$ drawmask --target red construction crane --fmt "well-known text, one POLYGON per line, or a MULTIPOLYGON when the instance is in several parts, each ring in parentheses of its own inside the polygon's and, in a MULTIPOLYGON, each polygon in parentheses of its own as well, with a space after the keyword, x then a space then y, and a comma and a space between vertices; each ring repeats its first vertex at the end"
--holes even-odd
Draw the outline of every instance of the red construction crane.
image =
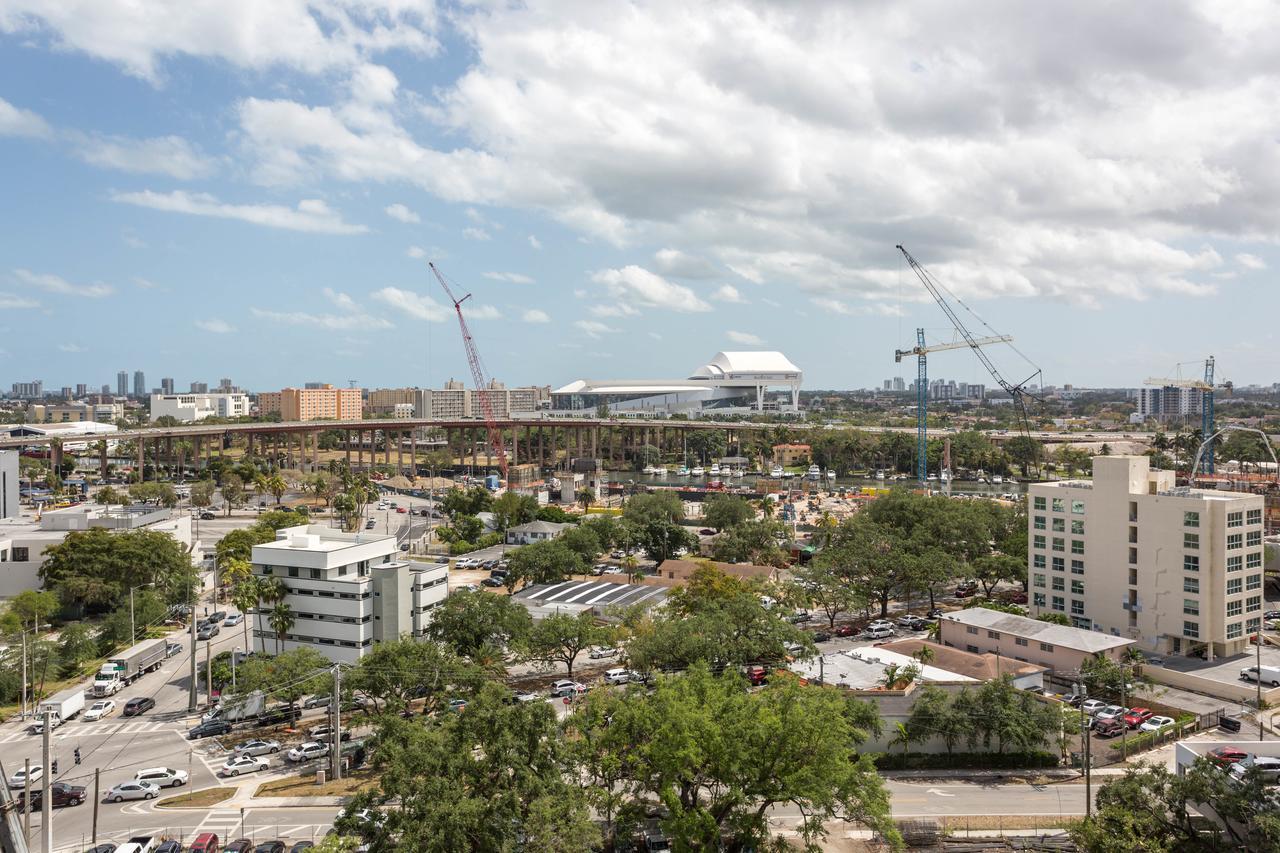
POLYGON ((503 482, 508 480, 508 464, 502 432, 497 423, 493 410, 488 379, 480 356, 463 314, 461 304, 471 297, 470 292, 458 300, 444 277, 432 261, 429 266, 455 308, 467 357, 483 415, 487 427, 489 444, 492 451, 496 452, 503 482))

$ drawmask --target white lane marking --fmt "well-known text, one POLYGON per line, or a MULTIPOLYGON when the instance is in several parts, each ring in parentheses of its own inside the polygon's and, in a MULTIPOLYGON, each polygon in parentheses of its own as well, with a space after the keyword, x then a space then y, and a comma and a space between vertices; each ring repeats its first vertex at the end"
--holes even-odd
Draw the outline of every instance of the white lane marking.
POLYGON ((945 792, 936 788, 929 788, 925 793, 933 794, 938 796, 947 797, 954 797, 955 794, 945 792))

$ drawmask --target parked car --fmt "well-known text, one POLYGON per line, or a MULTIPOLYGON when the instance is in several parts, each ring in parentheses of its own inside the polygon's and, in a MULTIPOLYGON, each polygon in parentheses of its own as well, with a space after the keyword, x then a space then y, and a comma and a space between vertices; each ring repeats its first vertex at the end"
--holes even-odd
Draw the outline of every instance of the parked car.
POLYGON ((767 682, 767 672, 764 666, 757 665, 746 667, 745 673, 751 686, 758 686, 767 682))
POLYGON ((1250 666, 1240 670, 1240 678, 1245 680, 1258 682, 1275 687, 1280 687, 1280 667, 1263 665, 1262 667, 1250 666))
POLYGON ((302 713, 301 709, 296 706, 282 705, 277 705, 263 712, 258 719, 259 726, 273 726, 293 722, 299 719, 302 713))
POLYGON ((218 836, 214 833, 200 833, 193 841, 187 853, 218 853, 219 849, 218 842, 218 836))
POLYGON ((589 656, 590 659, 602 659, 615 657, 617 654, 617 649, 612 647, 598 647, 590 649, 589 656))
POLYGON ((116 785, 110 789, 106 795, 106 801, 118 803, 127 800, 154 799, 158 794, 160 790, 153 784, 131 780, 116 785))
POLYGON ((127 717, 140 715, 155 707, 155 700, 148 696, 135 697, 127 701, 122 711, 122 715, 127 717))
POLYGON ((311 760, 327 756, 330 750, 328 744, 312 741, 304 743, 299 746, 292 749, 286 754, 287 759, 292 762, 299 762, 311 760))
POLYGON ((1094 714, 1095 722, 1099 722, 1112 719, 1119 720, 1127 713, 1127 709, 1117 705, 1107 705, 1094 714))
POLYGON ((1258 772, 1263 782, 1268 784, 1272 784, 1280 780, 1280 757, 1252 755, 1232 765, 1229 772, 1236 780, 1243 780, 1250 770, 1254 770, 1258 772))
POLYGON ((587 692, 587 687, 579 682, 565 679, 556 681, 551 685, 550 694, 553 697, 569 696, 582 694, 587 692))
POLYGON ((229 843, 224 849, 223 853, 252 853, 254 846, 252 841, 246 838, 242 838, 229 843))
POLYGON ((199 514, 199 519, 203 521, 211 521, 216 519, 216 515, 213 513, 208 511, 204 511, 199 514))
MULTIPOLYGON (((321 724, 310 728, 307 732, 308 738, 312 740, 322 740, 329 741, 332 737, 332 726, 328 724, 321 724)), ((348 741, 351 737, 351 733, 349 729, 345 729, 341 731, 340 741, 348 741)))
POLYGON ((835 627, 835 635, 841 637, 846 637, 855 636, 858 632, 857 626, 852 623, 843 623, 835 627))
POLYGON ((240 625, 244 620, 243 614, 230 614, 222 623, 224 627, 232 627, 240 625))
POLYGON ((196 638, 200 641, 206 641, 211 639, 220 633, 220 625, 217 623, 206 623, 204 627, 200 628, 196 638))
POLYGON ((1007 602, 1018 604, 1026 604, 1028 600, 1027 593, 1022 590, 1015 590, 1006 594, 1004 598, 1007 602))
POLYGON ((1229 767, 1250 757, 1251 754, 1232 746, 1220 746, 1208 751, 1205 755, 1207 759, 1220 767, 1229 767))
POLYGON ((151 853, 183 853, 183 848, 181 842, 172 839, 168 839, 161 842, 151 853))
POLYGON ((869 623, 867 627, 870 629, 873 628, 887 628, 892 629, 896 626, 890 621, 885 619, 876 619, 869 623))
POLYGON ((159 788, 172 787, 180 787, 186 784, 189 779, 187 771, 163 767, 158 767, 136 771, 134 779, 138 781, 152 784, 159 788))
POLYGON ((798 624, 810 621, 812 617, 810 613, 806 610, 800 610, 788 617, 788 621, 794 624, 798 624))
POLYGON ((1129 710, 1123 717, 1123 721, 1130 729, 1138 727, 1154 716, 1153 712, 1146 708, 1136 707, 1129 710))
POLYGON ((908 614, 901 617, 897 620, 897 625, 912 630, 921 630, 927 627, 927 621, 915 615, 908 614))
POLYGON ((614 668, 606 671, 604 675, 604 680, 606 684, 625 684, 631 682, 631 672, 624 668, 614 668))
POLYGON ((812 638, 815 643, 820 642, 826 642, 832 639, 832 634, 825 630, 817 630, 812 633, 812 638))
POLYGON ((328 707, 332 701, 332 694, 327 693, 315 694, 303 702, 303 709, 314 709, 328 707))
POLYGON ((223 735, 228 734, 232 731, 232 726, 230 722, 218 719, 214 719, 200 723, 188 731, 188 739, 198 739, 206 737, 223 735))
POLYGON ((240 744, 234 748, 234 753, 238 755, 259 756, 278 753, 281 748, 281 744, 278 741, 272 740, 255 739, 240 744))
POLYGON ((1082 702, 1081 709, 1086 715, 1093 716, 1103 709, 1107 707, 1107 703, 1094 699, 1087 699, 1082 702))
POLYGON ((254 853, 285 853, 285 845, 283 841, 277 840, 272 840, 259 843, 254 849, 254 853))
POLYGON ((116 703, 112 700, 101 700, 93 703, 89 708, 84 711, 83 716, 84 721, 88 722, 101 720, 113 713, 116 707, 116 703))
POLYGON ((513 697, 515 701, 524 703, 541 701, 542 697, 536 693, 528 691, 523 691, 521 692, 515 693, 513 697))
MULTIPOLYGON (((490 576, 482 579, 481 584, 482 586, 490 588, 497 588, 505 586, 505 575, 501 577, 490 576)), ((470 586, 474 587, 474 583, 470 586)))
POLYGON ((182 653, 185 647, 181 643, 173 642, 168 642, 166 648, 166 657, 169 658, 173 657, 182 653))
POLYGON ((365 529, 374 529, 376 526, 376 520, 372 519, 368 519, 365 524, 365 529))
MULTIPOLYGON (((10 789, 22 788, 26 785, 28 776, 27 768, 21 767, 7 779, 10 789)), ((43 765, 30 765, 30 781, 33 786, 43 778, 43 765)))
POLYGON ((234 777, 244 773, 254 772, 267 769, 270 762, 265 758, 247 754, 239 754, 226 761, 218 771, 220 775, 234 777))
POLYGON ((941 618, 944 612, 941 608, 932 608, 926 614, 926 619, 935 620, 941 618))
POLYGON ((867 639, 884 639, 894 636, 894 632, 893 628, 881 626, 882 627, 870 627, 863 633, 863 637, 867 639))
POLYGON ((304 840, 295 843, 292 847, 289 848, 289 853, 303 853, 303 851, 310 850, 316 847, 314 842, 308 840, 304 840))
POLYGON ((973 581, 965 581, 957 585, 954 592, 955 596, 959 598, 971 597, 978 591, 978 584, 973 581))
POLYGON ((1167 716, 1153 715, 1138 726, 1141 731, 1159 731, 1167 727, 1174 725, 1176 721, 1172 718, 1167 716))
MULTIPOLYGON (((82 786, 76 786, 60 781, 55 781, 50 784, 51 800, 54 808, 69 806, 78 806, 86 800, 86 788, 82 786)), ((43 791, 39 788, 33 788, 31 795, 32 810, 37 811, 42 809, 43 803, 43 791)), ((25 789, 18 792, 16 799, 19 809, 25 809, 25 797, 26 793, 25 789)))
POLYGON ((1104 737, 1114 737, 1119 735, 1127 729, 1126 725, 1118 719, 1112 719, 1098 721, 1094 726, 1094 732, 1097 736, 1104 737))

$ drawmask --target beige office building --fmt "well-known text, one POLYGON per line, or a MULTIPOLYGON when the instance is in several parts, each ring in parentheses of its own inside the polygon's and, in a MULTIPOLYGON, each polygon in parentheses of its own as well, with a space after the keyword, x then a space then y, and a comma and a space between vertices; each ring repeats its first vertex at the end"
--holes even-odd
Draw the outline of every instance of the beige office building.
POLYGON ((280 414, 283 422, 322 420, 358 421, 363 419, 363 390, 358 388, 339 388, 326 384, 316 388, 283 388, 280 393, 280 414))
POLYGON ((1243 652, 1250 632, 1260 628, 1263 605, 1263 498, 1253 494, 1176 487, 1174 471, 1151 471, 1148 457, 1107 456, 1093 458, 1093 479, 1030 485, 1028 498, 1030 610, 1033 617, 1050 611, 1067 615, 1075 626, 1135 640, 1141 650, 1163 654, 1186 654, 1203 649, 1209 659, 1243 652))
POLYGON ((550 386, 535 386, 508 388, 500 382, 492 381, 484 391, 480 392, 467 388, 463 382, 451 379, 440 389, 403 388, 397 389, 377 389, 369 392, 366 408, 371 416, 401 418, 410 416, 403 413, 406 405, 412 405, 412 417, 447 420, 458 419, 483 418, 485 414, 481 396, 488 400, 493 416, 500 419, 544 409, 550 397, 550 386))

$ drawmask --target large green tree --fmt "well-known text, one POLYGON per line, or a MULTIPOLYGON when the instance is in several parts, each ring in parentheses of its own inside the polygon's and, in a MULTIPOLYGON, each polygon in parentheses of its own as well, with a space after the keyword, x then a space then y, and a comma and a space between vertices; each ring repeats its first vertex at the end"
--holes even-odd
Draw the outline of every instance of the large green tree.
POLYGON ((718 532, 755 518, 756 512, 752 505, 745 499, 736 495, 719 493, 709 496, 703 506, 703 522, 718 532))
POLYGON ((482 680, 481 672, 441 645, 419 642, 407 637, 398 640, 378 643, 343 678, 343 688, 362 695, 372 701, 374 711, 403 712, 412 700, 423 699, 426 711, 437 710, 446 706, 449 700, 460 695, 471 695, 479 686, 482 680))
POLYGON ((44 586, 57 594, 64 604, 80 611, 90 607, 100 610, 123 601, 127 597, 129 588, 152 583, 166 603, 182 603, 190 600, 196 577, 189 555, 181 543, 167 533, 145 529, 116 532, 101 528, 91 528, 83 531, 71 531, 61 543, 47 547, 39 574, 44 586))
POLYGON ((582 574, 587 570, 581 555, 557 540, 544 540, 520 547, 510 553, 510 563, 506 581, 508 591, 513 592, 517 585, 524 586, 559 582, 573 575, 582 574))
POLYGON ((508 596, 494 595, 484 591, 459 590, 451 594, 432 614, 432 618, 426 629, 427 638, 445 645, 458 655, 474 662, 493 660, 495 654, 504 655, 506 650, 518 645, 528 636, 532 623, 528 610, 508 596))
POLYGON ((537 499, 530 495, 523 495, 513 491, 507 491, 491 503, 490 510, 493 514, 495 529, 500 532, 505 532, 508 528, 526 523, 535 520, 538 510, 537 499))
POLYGON ((581 653, 593 646, 610 644, 615 633, 612 629, 599 625, 589 609, 576 614, 558 613, 545 617, 533 625, 523 643, 525 657, 546 666, 562 664, 566 667, 566 674, 572 678, 574 664, 581 653))
POLYGON ((786 525, 768 518, 741 522, 727 529, 714 540, 712 552, 717 560, 732 563, 748 563, 781 567, 787 565, 787 553, 779 543, 779 539, 785 539, 787 530, 786 525))
POLYGON ((255 655, 248 657, 238 666, 236 675, 237 695, 247 695, 260 690, 269 700, 293 704, 309 694, 332 692, 332 664, 326 656, 308 647, 283 652, 275 656, 255 655))

